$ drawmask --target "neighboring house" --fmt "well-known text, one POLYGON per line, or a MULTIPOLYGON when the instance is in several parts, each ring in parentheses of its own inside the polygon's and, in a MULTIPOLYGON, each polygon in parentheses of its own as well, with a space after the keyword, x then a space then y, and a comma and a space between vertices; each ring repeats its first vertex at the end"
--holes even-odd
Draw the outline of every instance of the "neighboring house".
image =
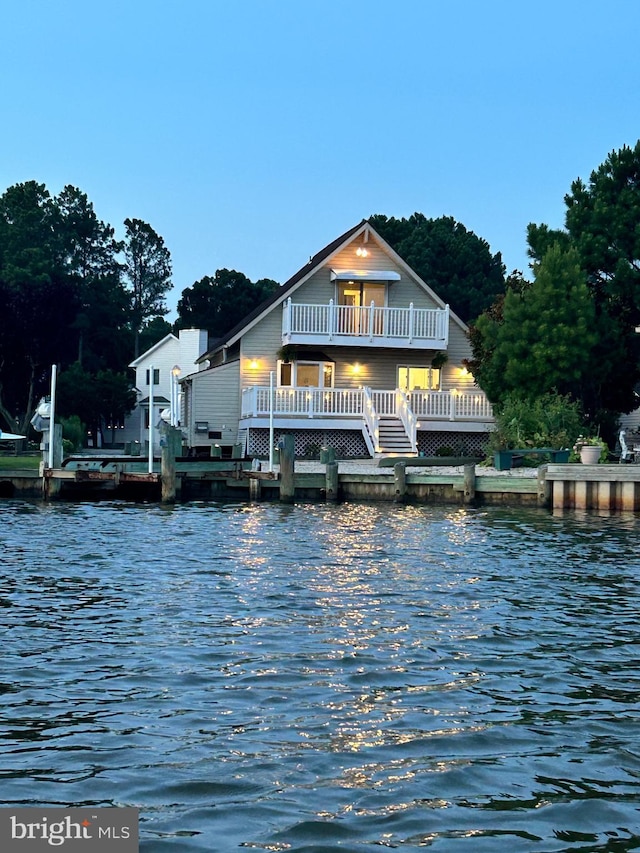
POLYGON ((190 447, 201 448, 217 444, 228 451, 237 443, 250 455, 268 455, 272 423, 275 442, 283 432, 294 432, 297 456, 314 456, 323 445, 334 447, 339 456, 372 456, 386 453, 431 455, 439 451, 479 453, 493 422, 491 406, 462 364, 471 355, 466 326, 375 231, 365 220, 328 245, 200 359, 208 368, 183 378, 183 425, 190 447))
MULTIPOLYGON (((150 407, 151 389, 153 398, 153 411, 151 415, 154 426, 159 424, 163 410, 174 411, 178 420, 180 411, 179 386, 178 381, 181 377, 198 369, 197 361, 206 350, 208 345, 207 331, 196 329, 180 330, 179 336, 170 333, 128 365, 136 371, 135 388, 137 395, 136 409, 126 418, 121 442, 139 441, 143 445, 148 440, 149 434, 150 407)), ((158 445, 160 436, 157 432, 154 445, 158 445)))

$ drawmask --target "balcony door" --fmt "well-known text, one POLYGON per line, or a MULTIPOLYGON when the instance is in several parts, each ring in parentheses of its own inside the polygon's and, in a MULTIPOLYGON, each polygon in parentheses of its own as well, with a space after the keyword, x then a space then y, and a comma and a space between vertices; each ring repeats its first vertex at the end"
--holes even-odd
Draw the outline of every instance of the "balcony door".
POLYGON ((384 308, 386 299, 386 285, 382 283, 359 281, 338 282, 338 326, 337 330, 340 334, 355 335, 365 335, 369 333, 373 319, 373 332, 378 335, 383 334, 383 313, 375 311, 376 308, 384 308), (371 318, 371 306, 373 302, 375 315, 371 318))

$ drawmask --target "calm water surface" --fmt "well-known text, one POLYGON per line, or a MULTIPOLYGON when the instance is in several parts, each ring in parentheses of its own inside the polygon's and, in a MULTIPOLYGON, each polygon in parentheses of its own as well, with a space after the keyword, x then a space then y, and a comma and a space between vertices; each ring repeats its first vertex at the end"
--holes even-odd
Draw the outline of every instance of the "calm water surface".
POLYGON ((626 851, 640 849, 640 518, 554 515, 544 512, 363 505, 183 505, 174 509, 126 504, 38 504, 0 502, 0 740, 0 805, 133 805, 141 810, 141 851, 350 851, 398 850, 469 851, 626 851))

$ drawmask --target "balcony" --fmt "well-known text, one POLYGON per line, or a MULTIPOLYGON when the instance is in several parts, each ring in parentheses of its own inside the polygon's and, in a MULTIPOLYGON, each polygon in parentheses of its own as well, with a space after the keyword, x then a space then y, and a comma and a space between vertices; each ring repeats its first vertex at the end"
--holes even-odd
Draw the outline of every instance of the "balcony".
POLYGON ((412 303, 408 308, 379 307, 373 303, 369 306, 356 306, 336 305, 332 299, 327 305, 307 304, 296 304, 289 299, 283 304, 282 345, 296 344, 327 345, 331 344, 345 346, 430 349, 441 350, 448 346, 449 312, 448 305, 443 309, 415 309, 412 303))

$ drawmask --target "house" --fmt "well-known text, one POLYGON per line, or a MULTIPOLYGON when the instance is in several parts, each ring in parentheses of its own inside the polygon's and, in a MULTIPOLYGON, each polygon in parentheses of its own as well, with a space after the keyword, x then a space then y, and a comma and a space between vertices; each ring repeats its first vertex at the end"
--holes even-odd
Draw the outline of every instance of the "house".
MULTIPOLYGON (((139 442, 144 446, 149 437, 150 403, 153 396, 153 408, 152 417, 154 425, 159 424, 163 410, 174 414, 174 420, 178 422, 180 407, 178 378, 198 369, 198 359, 207 350, 208 336, 206 331, 198 329, 179 330, 178 337, 171 332, 128 365, 135 370, 135 386, 137 401, 135 409, 125 420, 121 442, 139 442)), ((159 442, 159 436, 157 432, 154 445, 159 442)))
POLYGON ((493 422, 491 405, 462 364, 471 355, 466 326, 375 231, 368 221, 362 221, 320 251, 272 295, 198 360, 207 368, 183 378, 183 425, 190 447, 205 451, 216 443, 229 453, 232 446, 239 443, 248 455, 268 456, 272 437, 277 441, 283 432, 295 433, 296 456, 314 456, 322 446, 332 446, 341 457, 393 454, 479 453, 493 422))

